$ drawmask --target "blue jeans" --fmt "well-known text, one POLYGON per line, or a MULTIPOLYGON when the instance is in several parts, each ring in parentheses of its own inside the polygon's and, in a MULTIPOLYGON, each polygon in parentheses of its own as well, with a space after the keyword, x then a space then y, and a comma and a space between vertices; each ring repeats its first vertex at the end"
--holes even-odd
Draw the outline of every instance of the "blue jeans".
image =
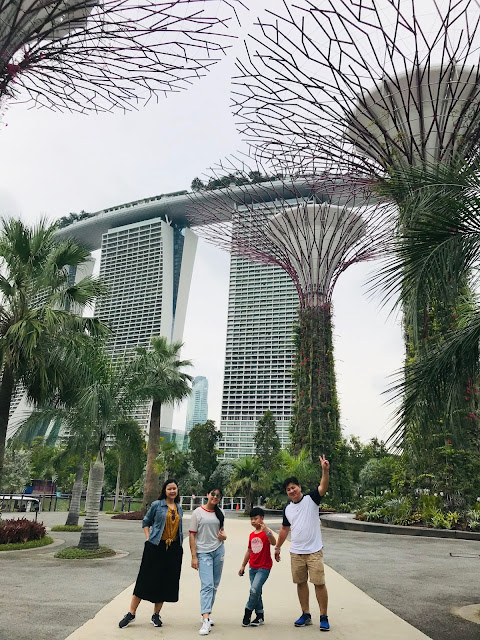
POLYGON ((221 578, 224 561, 224 547, 223 542, 215 551, 206 553, 198 553, 199 569, 199 574, 201 582, 200 601, 201 599, 201 613, 211 613, 212 611, 217 589, 221 578))
POLYGON ((249 597, 246 608, 260 614, 264 612, 262 597, 262 589, 264 584, 268 578, 270 573, 269 569, 262 568, 256 569, 250 567, 249 572, 249 576, 251 585, 249 597))

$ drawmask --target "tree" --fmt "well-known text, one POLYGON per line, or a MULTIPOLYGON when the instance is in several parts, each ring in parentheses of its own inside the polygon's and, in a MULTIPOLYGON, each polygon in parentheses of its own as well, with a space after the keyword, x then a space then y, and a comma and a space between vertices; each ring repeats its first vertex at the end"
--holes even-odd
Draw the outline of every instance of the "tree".
POLYGON ((172 0, 158 3, 151 0, 126 3, 121 0, 78 0, 68 3, 19 0, 0 0, 0 13, 2 17, 2 30, 0 34, 0 103, 4 97, 13 97, 55 110, 94 111, 128 110, 135 107, 140 102, 170 91, 177 91, 191 84, 193 79, 201 77, 224 51, 222 30, 230 20, 223 10, 234 12, 241 3, 236 0, 172 0), (213 4, 211 17, 206 8, 213 4))
POLYGON ((217 466, 217 461, 218 451, 216 447, 218 442, 222 436, 221 432, 216 429, 214 420, 207 420, 207 422, 201 425, 199 424, 195 425, 189 434, 189 442, 190 454, 193 466, 197 471, 207 479, 212 475, 217 466))
POLYGON ((235 466, 233 462, 229 460, 220 460, 217 467, 208 480, 209 487, 213 487, 218 488, 224 493, 228 485, 235 470, 235 466))
POLYGON ((4 474, 4 481, 3 485, 5 493, 23 493, 26 486, 30 483, 31 477, 31 469, 30 462, 31 456, 29 451, 25 449, 12 446, 8 446, 5 451, 4 474))
POLYGON ((155 465, 157 472, 163 475, 163 480, 173 477, 178 481, 188 473, 188 454, 178 449, 177 443, 161 439, 160 446, 160 452, 155 465))
POLYGON ((191 188, 191 191, 199 191, 205 188, 205 184, 204 183, 200 178, 197 177, 192 180, 190 188, 191 188))
POLYGON ((382 490, 391 489, 391 482, 397 466, 397 460, 392 456, 380 458, 373 458, 368 461, 360 473, 360 483, 364 489, 373 489, 376 496, 377 494, 377 490, 382 490))
POLYGON ((0 291, 2 299, 0 303, 0 483, 1 488, 4 451, 11 403, 15 388, 22 384, 30 401, 42 403, 69 384, 66 365, 72 344, 87 341, 88 334, 97 335, 101 332, 102 325, 94 318, 83 318, 75 312, 87 304, 91 304, 103 290, 97 279, 88 277, 76 283, 71 283, 71 269, 81 265, 89 258, 89 251, 71 240, 60 242, 55 241, 55 226, 42 221, 34 227, 28 227, 18 220, 4 220, 0 235, 0 261, 2 272, 0 276, 0 291))
POLYGON ((179 490, 181 495, 201 494, 205 483, 205 477, 198 472, 194 467, 190 459, 187 463, 187 472, 179 481, 179 490))
POLYGON ((235 467, 234 472, 230 480, 228 488, 232 495, 241 495, 245 496, 245 512, 249 513, 252 507, 254 498, 258 495, 265 485, 265 475, 260 460, 254 457, 246 457, 235 462, 235 467))
POLYGON ((116 463, 115 496, 113 509, 118 510, 119 498, 121 488, 126 489, 138 479, 142 472, 145 462, 145 442, 144 435, 137 421, 131 418, 126 418, 119 421, 115 426, 115 432, 113 444, 108 447, 107 454, 112 457, 116 463))
POLYGON ((47 479, 51 480, 53 476, 56 476, 57 468, 57 459, 59 452, 58 448, 54 446, 50 446, 46 444, 44 437, 38 436, 33 439, 30 447, 31 459, 31 469, 32 479, 47 479))
POLYGON ((272 468, 276 460, 278 453, 281 448, 280 439, 277 432, 275 419, 273 413, 268 409, 263 416, 257 421, 257 427, 254 438, 255 446, 255 453, 261 462, 264 469, 268 471, 272 468))
POLYGON ((164 336, 151 338, 151 349, 137 349, 137 355, 131 362, 130 366, 132 373, 131 386, 133 395, 141 400, 152 401, 152 405, 148 438, 147 459, 143 505, 144 510, 157 498, 159 491, 159 483, 158 474, 155 470, 155 463, 160 451, 160 422, 162 405, 177 402, 189 396, 191 392, 190 384, 192 377, 181 370, 192 365, 189 360, 179 360, 182 343, 176 342, 169 344, 164 336))
POLYGON ((375 194, 375 200, 369 200, 368 187, 360 177, 348 175, 341 179, 334 173, 302 174, 294 168, 280 181, 274 179, 258 184, 250 182, 244 163, 236 170, 234 160, 221 163, 214 172, 213 182, 229 180, 232 175, 230 167, 246 179, 246 186, 239 186, 239 177, 233 185, 227 183, 218 194, 205 191, 195 193, 191 199, 190 216, 206 221, 199 232, 211 242, 245 259, 282 268, 293 282, 299 298, 298 319, 294 329, 294 363, 292 375, 295 399, 292 409, 290 436, 292 451, 297 454, 304 448, 309 450, 312 461, 317 462, 319 454, 325 454, 335 467, 336 445, 341 436, 339 405, 337 397, 333 347, 333 317, 332 298, 335 285, 344 271, 352 265, 372 258, 380 249, 386 229, 383 203, 375 194), (234 225, 225 224, 239 199, 243 205, 236 209, 234 225))

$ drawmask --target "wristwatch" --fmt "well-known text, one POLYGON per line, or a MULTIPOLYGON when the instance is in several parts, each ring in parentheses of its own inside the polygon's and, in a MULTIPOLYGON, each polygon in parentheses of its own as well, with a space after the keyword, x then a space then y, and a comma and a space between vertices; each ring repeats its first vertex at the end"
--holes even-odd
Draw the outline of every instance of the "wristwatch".
POLYGON ((281 549, 281 547, 276 546, 275 549, 276 552, 277 550, 280 551, 281 549))
POLYGON ((270 530, 266 532, 267 537, 268 536, 271 536, 271 531, 270 530))

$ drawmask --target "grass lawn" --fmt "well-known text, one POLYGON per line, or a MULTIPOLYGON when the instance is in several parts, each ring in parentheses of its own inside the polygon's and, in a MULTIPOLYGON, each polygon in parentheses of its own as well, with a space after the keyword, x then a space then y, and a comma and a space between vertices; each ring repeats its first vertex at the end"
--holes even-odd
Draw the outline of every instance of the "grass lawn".
POLYGON ((102 546, 95 550, 86 550, 75 547, 67 547, 55 553, 55 558, 66 559, 91 559, 111 557, 116 555, 116 552, 110 548, 102 546))
POLYGON ((34 540, 23 543, 16 543, 0 544, 0 551, 8 551, 28 549, 32 549, 45 546, 53 543, 53 539, 49 536, 45 536, 38 540, 34 540))

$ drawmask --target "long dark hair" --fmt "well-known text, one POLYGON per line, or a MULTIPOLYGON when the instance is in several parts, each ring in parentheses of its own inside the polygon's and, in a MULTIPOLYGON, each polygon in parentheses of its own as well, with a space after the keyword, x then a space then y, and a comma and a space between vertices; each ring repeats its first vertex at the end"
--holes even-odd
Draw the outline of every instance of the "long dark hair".
MULTIPOLYGON (((220 529, 222 529, 224 525, 224 521, 225 517, 217 503, 214 508, 215 514, 220 523, 220 529)), ((222 491, 217 487, 212 487, 212 488, 208 490, 207 494, 210 494, 214 491, 218 491, 222 496, 222 491)))
POLYGON ((180 502, 180 496, 178 490, 178 483, 176 479, 170 478, 163 483, 158 499, 160 500, 165 499, 166 499, 166 488, 169 484, 174 483, 177 487, 177 494, 174 500, 175 504, 180 502))

